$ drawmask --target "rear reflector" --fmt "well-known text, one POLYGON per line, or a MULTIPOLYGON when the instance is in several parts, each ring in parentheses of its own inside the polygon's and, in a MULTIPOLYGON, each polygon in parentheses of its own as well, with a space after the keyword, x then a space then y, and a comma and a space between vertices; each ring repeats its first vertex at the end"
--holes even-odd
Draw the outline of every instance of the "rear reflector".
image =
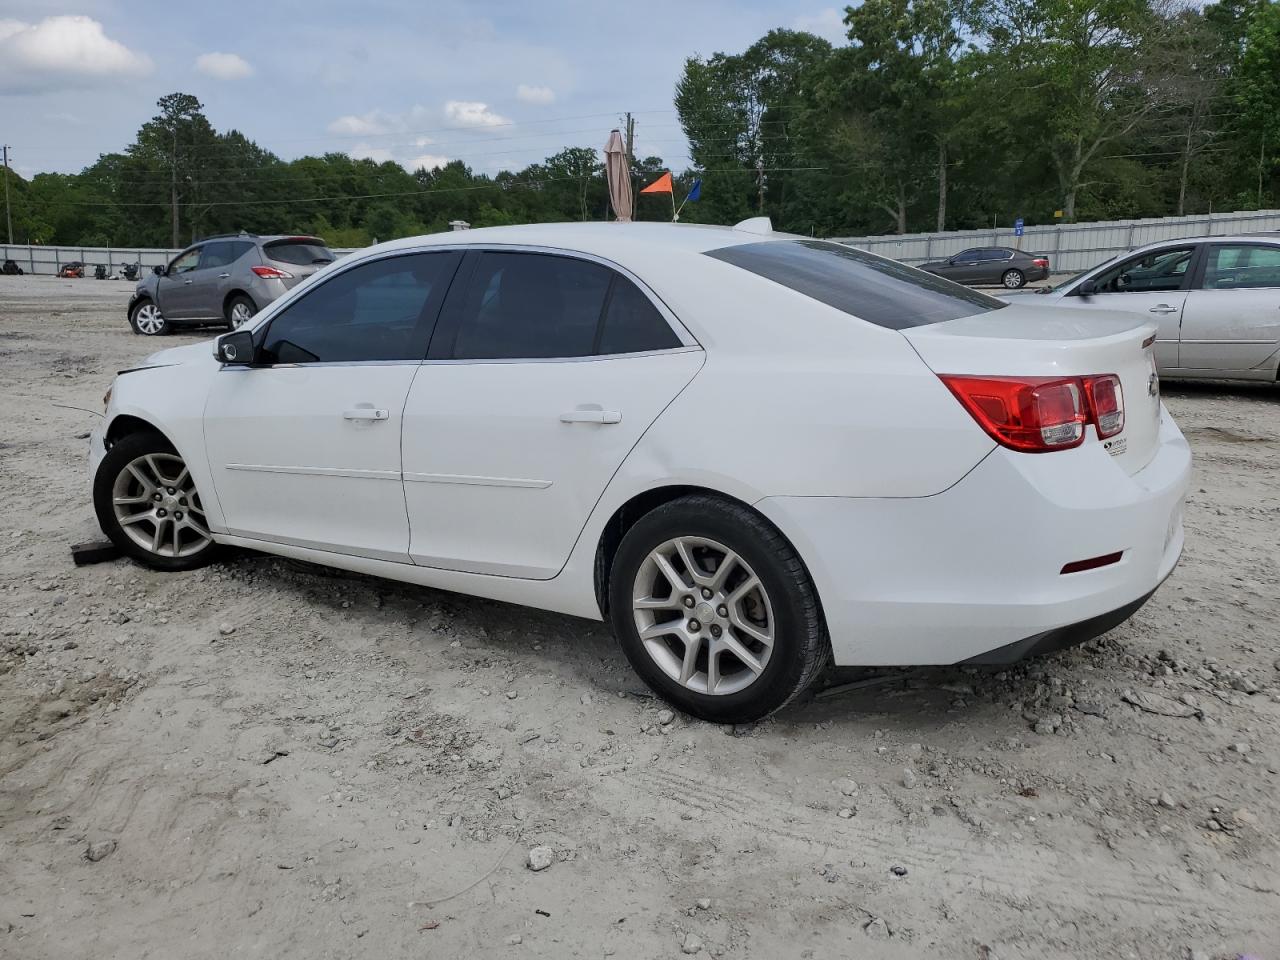
POLYGON ((266 266, 252 266, 251 269, 256 275, 263 278, 286 279, 290 279, 294 276, 286 271, 274 267, 266 266))
POLYGON ((1075 573, 1090 570, 1117 563, 1122 557, 1123 551, 1112 553, 1088 559, 1067 563, 1061 569, 1060 574, 1075 573))
POLYGON ((1086 424, 1093 423, 1101 440, 1122 432, 1124 425, 1123 393, 1119 379, 1114 373, 1082 377, 1060 378, 1028 377, 980 377, 964 375, 939 375, 943 382, 987 433, 1002 445, 1022 452, 1039 453, 1076 447, 1084 441, 1086 424))

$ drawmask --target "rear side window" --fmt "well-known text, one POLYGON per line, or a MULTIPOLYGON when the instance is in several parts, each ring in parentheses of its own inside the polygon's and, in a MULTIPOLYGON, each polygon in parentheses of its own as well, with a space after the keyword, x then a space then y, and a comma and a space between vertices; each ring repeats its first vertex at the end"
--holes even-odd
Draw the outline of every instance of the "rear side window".
POLYGON ((266 362, 291 363, 421 360, 445 294, 462 255, 452 252, 411 254, 383 259, 351 268, 314 288, 271 320, 262 344, 266 362))
POLYGON ((903 329, 983 313, 1006 306, 1005 302, 900 263, 834 242, 801 239, 766 241, 722 248, 706 254, 782 285, 865 321, 892 329, 903 329))
POLYGON ((311 239, 275 241, 265 244, 263 248, 264 253, 270 260, 297 265, 307 265, 333 262, 334 257, 327 247, 311 239))
POLYGON ((249 241, 213 241, 203 246, 200 262, 200 269, 204 269, 229 265, 237 260, 254 245, 249 241))
POLYGON ((471 279, 453 345, 452 356, 457 359, 572 358, 592 355, 612 271, 593 262, 558 256, 528 253, 485 252, 481 255, 471 279))
POLYGON ((628 279, 619 274, 615 277, 603 323, 597 352, 607 355, 677 348, 682 344, 666 320, 651 301, 628 279))
POLYGON ((1209 247, 1208 257, 1203 286, 1207 289, 1280 288, 1280 246, 1252 244, 1240 245, 1215 245, 1209 247))

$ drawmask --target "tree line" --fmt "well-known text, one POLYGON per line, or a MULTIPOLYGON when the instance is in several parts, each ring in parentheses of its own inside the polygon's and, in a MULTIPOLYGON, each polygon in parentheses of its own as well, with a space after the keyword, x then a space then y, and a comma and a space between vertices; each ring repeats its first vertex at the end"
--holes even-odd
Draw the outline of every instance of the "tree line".
MULTIPOLYGON (((676 174, 677 201, 699 177, 703 199, 682 209, 683 221, 728 222, 768 214, 779 229, 825 236, 983 227, 1022 216, 1030 223, 1151 216, 1275 206, 1280 195, 1280 23, 1279 0, 1221 0, 1204 8, 1179 0, 869 0, 845 10, 846 42, 834 44, 807 32, 775 29, 742 52, 690 56, 673 97, 694 163, 676 174)), ((335 152, 284 161, 235 130, 217 132, 194 96, 174 92, 122 152, 105 154, 80 173, 10 177, 15 241, 95 246, 181 246, 197 237, 235 231, 316 233, 338 248, 445 229, 452 219, 481 226, 608 217, 608 195, 600 156, 595 146, 573 146, 517 171, 479 174, 459 160, 427 171, 335 152)), ((666 196, 637 197, 639 219, 670 219, 671 205, 666 196)), ((666 169, 660 156, 633 161, 636 186, 652 181, 666 169)))

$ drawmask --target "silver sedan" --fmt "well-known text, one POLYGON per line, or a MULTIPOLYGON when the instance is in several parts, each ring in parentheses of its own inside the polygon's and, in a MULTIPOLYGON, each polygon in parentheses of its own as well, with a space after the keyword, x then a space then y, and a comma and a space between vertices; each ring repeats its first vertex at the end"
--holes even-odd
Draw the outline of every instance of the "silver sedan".
MULTIPOLYGON (((1192 238, 1154 243, 1122 255, 1039 293, 1046 303, 1082 309, 1135 312, 1159 324, 1154 351, 1160 375, 1172 378, 1232 379, 1276 382, 1280 365, 1280 234, 1192 238)), ((1017 297, 1023 303, 1033 294, 1017 297)))

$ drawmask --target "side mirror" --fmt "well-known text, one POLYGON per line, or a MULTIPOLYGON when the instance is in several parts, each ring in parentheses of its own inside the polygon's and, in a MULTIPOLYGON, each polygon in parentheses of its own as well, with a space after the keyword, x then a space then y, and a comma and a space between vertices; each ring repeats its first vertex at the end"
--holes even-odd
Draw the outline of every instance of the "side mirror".
POLYGON ((255 356, 255 348, 252 333, 246 330, 239 330, 221 336, 215 342, 214 357, 224 364, 248 366, 252 364, 255 356))
POLYGON ((165 266, 157 265, 152 267, 152 271, 155 275, 159 276, 163 276, 165 272, 165 266))
POLYGON ((1091 279, 1083 283, 1077 288, 1076 293, 1080 296, 1087 297, 1091 296, 1097 291, 1094 283, 1091 279))

